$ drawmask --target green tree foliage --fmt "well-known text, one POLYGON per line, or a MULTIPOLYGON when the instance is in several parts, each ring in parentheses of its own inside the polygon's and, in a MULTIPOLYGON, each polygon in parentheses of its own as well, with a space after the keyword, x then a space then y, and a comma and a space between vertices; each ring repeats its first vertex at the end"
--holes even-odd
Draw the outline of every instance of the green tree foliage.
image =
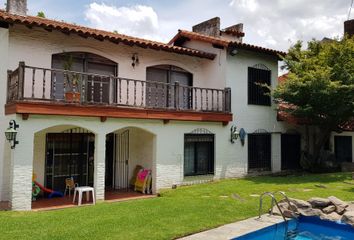
POLYGON ((354 119, 354 38, 345 37, 341 39, 326 41, 319 41, 313 40, 308 43, 307 49, 303 50, 301 41, 290 48, 288 54, 283 59, 285 63, 285 68, 289 70, 288 79, 276 87, 272 92, 276 100, 290 104, 295 107, 285 110, 295 117, 306 119, 309 125, 317 126, 320 131, 316 139, 313 154, 314 159, 318 161, 321 149, 329 138, 331 131, 336 131, 340 125, 354 119))
POLYGON ((46 18, 46 17, 43 11, 41 11, 37 13, 37 17, 46 18))

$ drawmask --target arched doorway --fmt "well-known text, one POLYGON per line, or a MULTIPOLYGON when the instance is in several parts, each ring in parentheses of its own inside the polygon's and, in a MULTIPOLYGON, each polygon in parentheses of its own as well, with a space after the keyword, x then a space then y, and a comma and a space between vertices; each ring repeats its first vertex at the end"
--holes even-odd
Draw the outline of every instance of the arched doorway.
POLYGON ((94 165, 94 151, 95 135, 86 129, 76 127, 78 128, 74 128, 68 129, 59 133, 47 133, 46 138, 46 152, 45 185, 49 188, 64 192, 65 188, 65 179, 69 178, 73 178, 75 182, 80 186, 93 186, 94 181, 93 177, 94 165))
MULTIPOLYGON (((154 176, 155 148, 155 135, 152 133, 140 128, 134 127, 126 127, 106 135, 106 174, 105 172, 106 180, 106 190, 110 190, 130 191, 134 190, 134 186, 136 178, 137 169, 148 169, 154 176)), ((153 178, 151 184, 149 187, 151 189, 154 183, 153 178)))
POLYGON ((188 87, 193 86, 193 75, 189 72, 181 68, 175 66, 169 65, 155 65, 147 68, 146 73, 146 80, 147 84, 146 95, 146 105, 149 107, 158 108, 162 108, 177 107, 181 109, 190 109, 192 106, 192 89, 188 87), (179 101, 177 103, 175 96, 178 96, 175 94, 178 94, 179 101), (176 89, 176 85, 177 81, 179 85, 178 89, 176 89))
POLYGON ((87 129, 75 126, 65 125, 58 126, 54 126, 35 133, 34 138, 34 149, 33 174, 38 182, 46 188, 61 192, 64 192, 65 188, 65 178, 72 178, 81 186, 93 186, 94 156, 95 134, 87 129))
MULTIPOLYGON (((104 57, 92 53, 80 52, 62 52, 64 53, 52 54, 52 69, 62 69, 75 72, 86 73, 89 74, 76 74, 79 84, 77 91, 82 93, 82 101, 96 103, 108 103, 111 99, 113 102, 116 96, 111 96, 110 88, 116 88, 113 85, 114 82, 110 83, 110 79, 109 76, 117 76, 117 63, 114 62, 104 57)), ((56 72, 55 81, 55 85, 52 84, 52 92, 56 100, 64 99, 65 92, 72 90, 66 80, 67 76, 60 72, 56 72)))
POLYGON ((95 133, 85 128, 73 125, 57 125, 39 131, 34 134, 33 169, 33 183, 41 190, 36 194, 32 195, 32 209, 42 209, 65 205, 72 205, 72 199, 68 191, 64 197, 59 196, 64 195, 66 187, 66 179, 73 179, 75 183, 81 186, 94 186, 95 142, 95 133), (50 198, 53 191, 61 194, 55 194, 56 198, 50 198))

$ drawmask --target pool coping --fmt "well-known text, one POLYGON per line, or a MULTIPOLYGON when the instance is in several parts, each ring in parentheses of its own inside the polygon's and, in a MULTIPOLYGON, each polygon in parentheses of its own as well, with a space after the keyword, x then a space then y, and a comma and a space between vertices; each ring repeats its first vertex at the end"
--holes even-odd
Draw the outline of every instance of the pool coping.
POLYGON ((228 240, 259 230, 273 225, 284 221, 282 217, 266 214, 261 217, 262 218, 255 217, 225 225, 209 230, 198 233, 181 238, 178 240, 206 240, 204 239, 213 240, 228 240))

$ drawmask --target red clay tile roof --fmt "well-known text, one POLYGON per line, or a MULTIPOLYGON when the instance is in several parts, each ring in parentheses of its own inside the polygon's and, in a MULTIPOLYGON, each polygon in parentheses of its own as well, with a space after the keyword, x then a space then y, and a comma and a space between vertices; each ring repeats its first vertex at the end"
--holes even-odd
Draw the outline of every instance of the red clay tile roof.
POLYGON ((288 73, 284 74, 278 77, 278 83, 282 83, 283 82, 288 78, 288 73))
POLYGON ((293 116, 292 114, 287 111, 290 109, 295 109, 296 107, 296 106, 286 103, 281 102, 278 104, 277 119, 279 121, 284 121, 288 123, 298 125, 309 124, 310 122, 306 119, 301 118, 293 116))
POLYGON ((226 47, 236 47, 252 51, 260 52, 268 54, 277 56, 281 55, 283 56, 287 54, 284 52, 271 49, 258 46, 245 43, 236 42, 225 39, 205 35, 198 33, 185 30, 179 30, 177 34, 170 40, 169 44, 173 45, 172 44, 179 39, 184 38, 202 41, 221 46, 226 47))
POLYGON ((340 125, 339 128, 344 131, 354 131, 354 119, 351 121, 347 121, 349 122, 340 125))
MULTIPOLYGON (((310 122, 305 119, 302 119, 298 117, 296 117, 290 114, 289 112, 285 111, 285 109, 286 107, 284 103, 281 107, 279 103, 279 106, 277 114, 277 120, 280 121, 284 121, 291 124, 300 125, 309 124, 310 122)), ((338 126, 339 129, 343 131, 354 131, 354 119, 338 126)))
POLYGON ((214 59, 216 55, 215 54, 193 49, 175 46, 154 41, 143 39, 101 30, 86 27, 59 21, 43 18, 31 16, 22 16, 18 15, 10 14, 3 10, 0 10, 0 22, 5 22, 9 24, 21 24, 31 28, 32 26, 40 27, 48 31, 57 30, 63 32, 67 34, 73 33, 85 38, 92 37, 96 39, 101 41, 106 40, 110 41, 114 43, 122 43, 131 46, 135 45, 143 48, 147 48, 180 54, 194 56, 202 58, 210 59, 214 59))
POLYGON ((246 35, 244 34, 246 33, 242 32, 232 29, 226 29, 220 32, 223 33, 224 33, 239 37, 243 37, 246 35))
POLYGON ((185 30, 178 30, 178 33, 172 38, 168 44, 172 44, 178 39, 182 37, 190 39, 202 41, 207 42, 213 44, 219 45, 225 47, 227 47, 231 41, 224 39, 219 38, 206 35, 198 33, 185 30))

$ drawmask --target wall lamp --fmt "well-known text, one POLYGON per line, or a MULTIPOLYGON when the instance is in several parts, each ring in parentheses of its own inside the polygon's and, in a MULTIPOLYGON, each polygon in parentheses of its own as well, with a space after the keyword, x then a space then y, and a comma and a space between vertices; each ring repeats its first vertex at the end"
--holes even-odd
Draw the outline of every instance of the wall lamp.
POLYGON ((237 49, 233 49, 229 52, 231 56, 235 56, 238 52, 238 50, 237 49))
POLYGON ((230 133, 230 139, 231 143, 235 143, 233 142, 238 139, 239 135, 239 132, 237 130, 237 126, 231 126, 230 133))
POLYGON ((241 142, 242 146, 244 146, 246 135, 247 135, 245 130, 243 129, 245 128, 241 128, 240 131, 237 131, 237 127, 235 126, 231 126, 230 133, 230 139, 231 143, 233 143, 239 138, 241 142))
POLYGON ((19 126, 14 119, 9 122, 9 127, 5 132, 5 136, 7 140, 11 143, 12 143, 11 148, 12 149, 14 149, 17 143, 18 145, 19 141, 16 140, 17 132, 17 128, 19 128, 19 126))
POLYGON ((132 67, 135 68, 135 66, 139 64, 139 58, 137 53, 133 53, 131 60, 132 58, 132 67))

